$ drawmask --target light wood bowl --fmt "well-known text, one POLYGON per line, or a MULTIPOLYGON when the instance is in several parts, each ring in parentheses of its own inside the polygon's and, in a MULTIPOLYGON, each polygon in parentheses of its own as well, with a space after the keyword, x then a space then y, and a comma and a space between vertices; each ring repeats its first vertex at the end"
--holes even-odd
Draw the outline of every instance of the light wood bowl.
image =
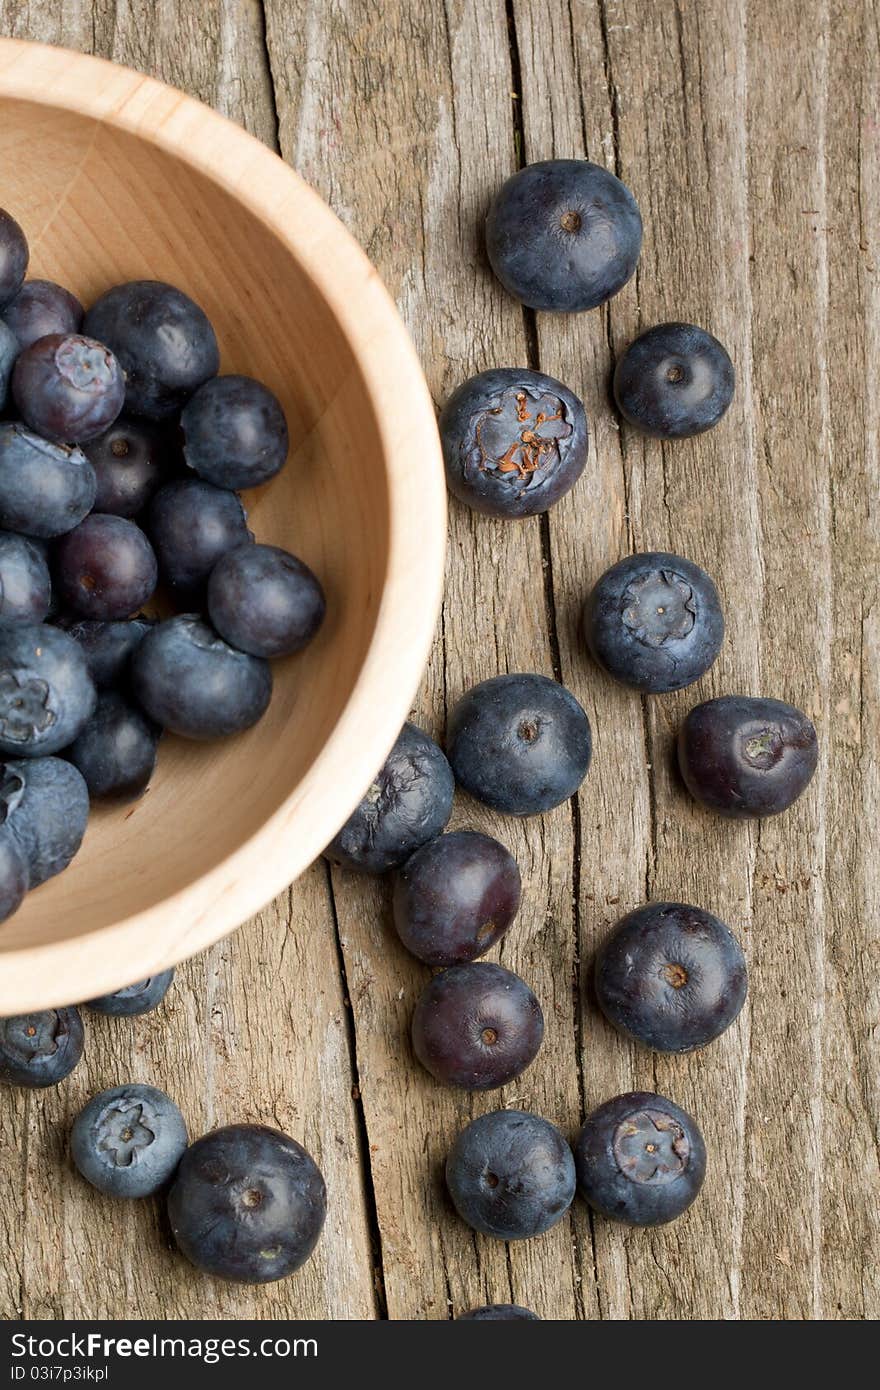
POLYGON ((330 210, 290 168, 249 134, 191 98, 128 69, 67 51, 4 39, 0 41, 0 201, 20 222, 30 239, 30 274, 62 282, 88 304, 109 285, 134 278, 158 278, 182 287, 204 307, 218 331, 224 372, 244 372, 265 381, 281 398, 290 425, 291 457, 279 478, 244 498, 258 539, 290 548, 316 570, 328 592, 328 617, 319 638, 302 654, 275 665, 274 700, 260 725, 242 736, 208 745, 165 738, 152 788, 134 807, 94 810, 83 848, 70 869, 29 896, 17 915, 0 928, 0 1016, 87 999, 154 973, 214 943, 275 896, 314 860, 354 808, 397 735, 421 678, 439 608, 445 549, 445 485, 432 403, 411 343, 373 267, 330 210))

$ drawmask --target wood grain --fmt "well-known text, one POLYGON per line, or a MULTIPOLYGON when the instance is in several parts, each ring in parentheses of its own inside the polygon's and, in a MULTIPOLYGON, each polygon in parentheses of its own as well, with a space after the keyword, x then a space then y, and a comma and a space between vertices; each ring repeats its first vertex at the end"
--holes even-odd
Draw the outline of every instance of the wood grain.
POLYGON ((441 1318, 483 1301, 522 1301, 549 1318, 875 1318, 880 1310, 878 1177, 880 893, 876 851, 880 622, 878 604, 880 277, 880 35, 871 5, 834 0, 686 0, 648 7, 635 0, 449 0, 442 6, 345 0, 170 5, 0 4, 0 30, 97 51, 156 73, 230 113, 283 153, 329 201, 370 254, 405 314, 438 404, 462 377, 486 366, 530 362, 582 392, 593 424, 590 462, 581 483, 547 520, 502 527, 453 506, 444 617, 415 717, 441 734, 448 706, 470 682, 503 669, 561 674, 593 719, 597 756, 577 803, 527 825, 503 821, 462 798, 455 820, 495 832, 520 858, 526 890, 522 915, 500 955, 536 988, 548 1019, 547 1041, 536 1065, 499 1098, 455 1097, 428 1083, 411 1058, 406 1027, 425 973, 404 955, 389 925, 387 887, 316 867, 258 920, 187 968, 166 1009, 134 1029, 97 1023, 86 1069, 53 1096, 2 1098, 0 1136, 8 1182, 0 1193, 0 1307, 48 1316, 374 1316, 441 1318), (256 1294, 192 1279, 156 1236, 153 1210, 107 1212, 63 1167, 64 1126, 86 1092, 129 1073, 131 1032, 138 1039, 134 1070, 178 1094, 195 1129, 222 1119, 268 1117, 312 1139, 328 1174, 335 1226, 302 1276, 256 1294), (582 1207, 546 1238, 507 1248, 471 1236, 450 1211, 438 1170, 455 1130, 480 1110, 519 1102, 575 1133, 584 1109, 633 1084, 663 1090, 698 1116, 712 1153, 705 1194, 682 1222, 651 1234, 592 1220, 582 1207), (620 173, 640 199, 647 231, 638 277, 606 310, 572 319, 523 314, 492 281, 478 231, 490 192, 523 159, 585 155, 620 173), (750 1000, 736 1027, 703 1054, 657 1059, 620 1041, 597 1016, 588 982, 591 951, 609 924, 647 896, 698 901, 739 930, 750 958, 750 1000), (710 568, 723 594, 729 634, 717 666, 693 691, 644 701, 611 685, 586 659, 578 634, 579 605, 597 574, 631 548, 673 548, 710 568), (792 699, 817 720, 824 756, 810 791, 787 816, 757 826, 720 824, 688 803, 671 768, 672 733, 691 702, 731 690, 792 699), (606 396, 613 356, 641 327, 673 316, 704 324, 726 342, 738 368, 738 398, 721 428, 699 439, 663 445, 618 428, 606 396))

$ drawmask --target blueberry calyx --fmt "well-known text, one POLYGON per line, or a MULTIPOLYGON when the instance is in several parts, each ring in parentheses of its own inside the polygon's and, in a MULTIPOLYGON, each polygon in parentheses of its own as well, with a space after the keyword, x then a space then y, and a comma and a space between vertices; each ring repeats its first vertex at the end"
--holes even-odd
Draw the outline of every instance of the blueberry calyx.
POLYGON ((129 1167, 136 1161, 137 1155, 155 1141, 155 1132, 149 1128, 144 1115, 145 1103, 130 1104, 120 1101, 101 1116, 96 1128, 99 1149, 116 1168, 129 1167))
POLYGON ((473 427, 474 449, 472 459, 479 471, 492 473, 508 482, 522 494, 537 473, 545 477, 554 471, 561 459, 559 441, 570 437, 573 428, 567 417, 566 407, 561 399, 547 392, 538 393, 518 386, 503 391, 494 404, 477 416, 473 427))
POLYGON ((612 1142, 613 1151, 620 1170, 630 1181, 642 1185, 659 1185, 672 1181, 683 1173, 687 1166, 690 1154, 690 1144, 685 1130, 669 1115, 657 1110, 645 1108, 626 1117, 616 1128, 612 1142))
POLYGON ((697 609, 692 587, 682 576, 669 568, 650 571, 632 580, 624 591, 623 623, 638 641, 649 647, 658 648, 670 640, 681 640, 691 632, 696 622, 697 609))
POLYGON ((0 736, 13 743, 27 743, 56 723, 56 713, 49 707, 50 688, 47 682, 21 670, 8 670, 0 673, 0 736))

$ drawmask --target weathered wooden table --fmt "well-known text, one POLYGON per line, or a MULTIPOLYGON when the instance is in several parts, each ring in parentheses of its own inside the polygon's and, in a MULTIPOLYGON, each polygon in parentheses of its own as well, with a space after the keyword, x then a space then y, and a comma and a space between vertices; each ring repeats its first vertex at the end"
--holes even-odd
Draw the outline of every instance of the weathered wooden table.
POLYGON ((274 147, 323 193, 375 261, 408 321, 438 403, 464 376, 490 365, 528 363, 560 376, 586 398, 594 435, 583 481, 549 518, 504 526, 452 506, 446 606, 416 718, 441 733, 446 706, 471 682, 506 669, 552 672, 577 692, 595 725, 596 760, 576 804, 522 825, 461 803, 455 819, 496 832, 517 854, 526 884, 523 910, 500 954, 536 988, 549 1024, 539 1062, 502 1095, 576 1131, 585 1108, 632 1086, 667 1092, 699 1117, 712 1154, 703 1197, 682 1222, 648 1234, 591 1220, 582 1204, 545 1238, 508 1247, 474 1237, 452 1214, 439 1173, 452 1135, 499 1096, 456 1096, 433 1085, 410 1058, 407 1021, 424 976, 390 931, 387 888, 318 866, 235 937, 184 968, 165 1007, 135 1025, 90 1017, 87 1060, 57 1094, 5 1094, 0 1107, 0 1310, 10 1316, 444 1318, 482 1301, 521 1301, 549 1318, 860 1318, 880 1313, 878 1218, 878 866, 880 619, 877 591, 880 398, 880 52, 876 11, 852 0, 406 0, 191 0, 178 4, 0 0, 0 32, 94 51, 173 82, 226 112, 274 147), (68 1120, 90 1092, 125 1079, 152 1079, 179 1099, 194 1132, 231 1120, 262 1120, 290 1131, 318 1156, 332 1196, 326 1233, 312 1262, 292 1280, 252 1291, 199 1278, 174 1253, 158 1206, 103 1202, 72 1174, 65 1151, 68 1120), (489 195, 521 159, 586 155, 621 174, 640 200, 647 232, 638 277, 607 309, 571 319, 523 314, 487 273, 479 229, 489 195), (752 989, 739 1023, 704 1053, 673 1060, 630 1048, 598 1018, 588 982, 592 950, 609 923, 646 898, 664 896, 705 904, 733 924, 747 943, 752 989), (634 548, 670 548, 709 566, 724 595, 729 635, 717 665, 695 692, 645 700, 612 686, 587 660, 576 627, 583 594, 608 563, 634 548), (671 735, 690 702, 729 690, 778 696, 805 707, 819 727, 824 756, 809 794, 785 817, 758 825, 720 823, 688 802, 671 772, 671 735), (706 324, 729 346, 738 368, 738 397, 723 426, 704 438, 663 446, 618 428, 606 394, 613 355, 640 328, 667 317, 706 324))

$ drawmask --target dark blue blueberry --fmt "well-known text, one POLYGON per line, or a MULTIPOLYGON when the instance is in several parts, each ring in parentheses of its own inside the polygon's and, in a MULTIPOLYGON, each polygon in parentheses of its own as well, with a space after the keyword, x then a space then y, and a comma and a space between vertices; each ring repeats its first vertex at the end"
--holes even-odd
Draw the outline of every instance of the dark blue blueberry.
POLYGON ((75 738, 95 710, 96 694, 83 654, 76 642, 64 632, 46 624, 22 624, 0 628, 0 753, 21 757, 37 757, 55 753, 64 748, 75 738))
POLYGON ((444 407, 439 422, 449 491, 478 512, 510 520, 544 513, 574 486, 585 466, 588 447, 588 423, 581 400, 555 378, 524 368, 499 368, 479 374, 460 385, 444 407))
POLYGON ((173 1175, 187 1147, 188 1137, 185 1123, 179 1109, 164 1092, 146 1084, 131 1083, 106 1090, 93 1097, 77 1115, 71 1131, 71 1154, 78 1171, 96 1189, 109 1196, 123 1198, 146 1197, 159 1191, 173 1175))
MULTIPOLYGON (((30 886, 30 878, 26 856, 24 851, 8 828, 0 823, 0 922, 4 922, 16 912, 24 899, 30 886)), ((2 801, 0 801, 0 812, 2 812, 2 801)))
POLYGON ((411 723, 406 723, 389 755, 358 807, 324 852, 335 863, 377 875, 403 864, 416 849, 442 832, 450 817, 454 791, 454 781, 451 769, 442 751, 428 735, 411 723))
POLYGON ((20 346, 12 331, 0 320, 0 412, 6 408, 9 396, 9 388, 14 365, 20 350, 20 346))
POLYGON ((5 306, 0 317, 15 336, 22 350, 41 338, 53 334, 74 334, 79 332, 83 318, 83 308, 78 299, 65 288, 50 281, 39 279, 26 280, 18 292, 5 306))
POLYGON ((625 1034, 658 1051, 680 1053, 703 1047, 723 1033, 738 1016, 747 995, 747 968, 740 943, 727 925, 706 910, 678 903, 662 902, 648 904, 621 919, 596 955, 595 982, 598 1004, 611 1023, 625 1034))
POLYGON ((0 209, 0 308, 6 305, 18 292, 21 287, 28 266, 29 254, 28 244, 22 229, 15 219, 5 210, 0 209))
POLYGON ((598 581, 586 603, 583 615, 584 636, 595 660, 618 681, 649 694, 679 690, 700 678, 716 660, 724 637, 724 620, 716 587, 704 569, 681 557, 661 551, 630 555, 607 570, 598 581))
POLYGON ((184 455, 186 462, 200 477, 218 486, 230 489, 250 488, 267 482, 281 470, 287 458, 288 430, 283 410, 276 396, 260 382, 245 376, 227 375, 208 380, 192 397, 182 412, 180 421, 184 439, 184 455))
POLYGON ((157 492, 148 509, 145 525, 156 552, 161 576, 183 599, 202 597, 209 575, 222 556, 240 546, 253 543, 253 537, 247 526, 247 515, 237 494, 194 478, 169 482, 157 492))
POLYGON ((630 190, 608 170, 584 160, 552 160, 533 163, 507 179, 493 201, 486 222, 486 249, 495 274, 508 292, 532 309, 573 312, 594 308, 614 296, 633 276, 641 250, 642 224, 638 206, 630 190))
POLYGON ((85 315, 84 331, 109 347, 115 353, 126 376, 125 409, 131 414, 157 420, 167 420, 178 412, 197 388, 219 371, 219 349, 214 331, 204 312, 183 292, 163 282, 145 280, 124 283, 107 291, 85 315))
POLYGON ((30 886, 35 887, 64 870, 79 850, 88 823, 89 799, 86 784, 79 770, 61 758, 48 757, 0 763, 0 818, 18 845, 27 862, 30 886))
POLYGON ((11 385, 14 402, 24 422, 40 436, 54 441, 77 444, 96 437, 109 427, 120 413, 125 395, 125 380, 118 362, 110 350, 99 341, 77 334, 52 334, 40 339, 19 353, 13 369, 11 385))
POLYGON ((83 620, 71 622, 65 620, 59 623, 79 645, 85 657, 91 677, 99 690, 127 682, 130 656, 156 620, 140 615, 126 620, 110 621, 83 620))
POLYGON ((85 445, 83 450, 94 467, 97 483, 94 510, 129 518, 137 516, 147 505, 171 472, 174 460, 174 448, 167 431, 153 422, 121 416, 102 434, 85 445))
POLYGON ((457 1320, 540 1320, 539 1316, 530 1310, 520 1305, 506 1304, 494 1304, 476 1308, 460 1315, 457 1320))
POLYGON ((615 1097, 595 1110, 585 1122, 575 1146, 578 1190, 591 1207, 610 1219, 636 1226, 656 1226, 676 1219, 692 1204, 702 1187, 706 1165, 705 1143, 695 1120, 671 1101, 654 1093, 634 1092, 615 1097))
POLYGON ((321 1234, 326 1214, 326 1189, 321 1173, 312 1158, 302 1146, 280 1131, 257 1125, 241 1124, 218 1129, 198 1140, 185 1152, 167 1202, 173 1235, 182 1253, 197 1268, 216 1277, 254 1285, 271 1282, 290 1275, 309 1259, 321 1234))
POLYGON ((47 617, 52 601, 51 578, 45 554, 39 544, 23 536, 0 531, 0 625, 19 623, 40 623, 47 617))
POLYGON ((415 956, 431 966, 448 966, 470 961, 486 953, 503 936, 515 917, 521 901, 521 877, 516 861, 504 845, 482 832, 459 830, 438 836, 416 851, 396 873, 393 900, 394 925, 404 946, 415 956))
POLYGON ((556 1224, 570 1207, 575 1191, 575 1167, 571 1149, 559 1130, 551 1123, 535 1115, 515 1110, 500 1110, 479 1116, 459 1134, 446 1163, 446 1181, 453 1202, 461 1218, 476 1231, 503 1240, 518 1240, 540 1235, 556 1224))
POLYGON ((55 444, 43 439, 17 422, 0 423, 0 527, 34 537, 51 538, 64 534, 82 521, 94 504, 96 489, 95 473, 88 460, 79 448, 55 444))
POLYGON ((678 757, 684 782, 694 798, 720 814, 736 818, 761 817, 782 813, 797 800, 811 780, 818 762, 817 732, 808 717, 794 706, 776 700, 733 695, 704 702, 690 711, 679 732, 678 757))
POLYGON ((485 1090, 500 1087, 522 1074, 534 1060, 543 1041, 544 1021, 540 1004, 531 989, 518 975, 495 963, 477 962, 456 965, 435 975, 426 986, 417 1002, 412 1021, 412 1044, 417 1059, 441 1083, 470 1090, 485 1090))
POLYGON ((586 775, 593 749, 588 717, 574 696, 556 681, 538 674, 509 674, 485 680, 464 694, 450 712, 447 730, 447 754, 457 782, 472 795, 497 811, 522 817, 548 811, 574 795, 586 775))
POLYGON ((324 618, 326 606, 323 590, 317 578, 305 564, 284 549, 262 544, 240 546, 221 557, 210 574, 207 590, 207 606, 211 621, 222 637, 241 650, 265 658, 279 658, 301 650, 315 636, 324 618))
POLYGON ((268 707, 273 686, 269 663, 228 646, 198 615, 185 614, 160 622, 147 633, 131 657, 132 688, 136 698, 154 722, 176 734, 195 739, 209 739, 241 732, 256 723, 268 707))
POLYGON ((0 1018, 0 1082, 13 1086, 39 1089, 56 1085, 72 1072, 82 1056, 84 1039, 82 1023, 78 1010, 71 1006, 9 1018, 0 1018))
POLYGON ((65 751, 65 755, 83 775, 91 798, 129 801, 139 798, 146 790, 155 769, 160 731, 142 711, 117 691, 107 690, 99 693, 95 711, 77 737, 65 751))
POLYGON ((650 328, 632 343, 617 364, 614 376, 614 394, 619 409, 628 422, 643 433, 661 438, 683 438, 701 433, 715 426, 728 409, 734 395, 735 373, 730 358, 721 343, 705 330, 688 324, 666 323, 650 328))
POLYGON ((88 1001, 86 1005, 89 1009, 107 1016, 118 1017, 139 1016, 155 1010, 164 999, 173 981, 175 972, 173 968, 140 981, 107 995, 88 1001))
POLYGON ((158 566, 153 549, 145 534, 133 521, 118 516, 94 512, 59 540, 55 548, 54 567, 57 596, 68 611, 80 617, 103 621, 125 619, 142 607, 154 593, 158 579, 158 566))

